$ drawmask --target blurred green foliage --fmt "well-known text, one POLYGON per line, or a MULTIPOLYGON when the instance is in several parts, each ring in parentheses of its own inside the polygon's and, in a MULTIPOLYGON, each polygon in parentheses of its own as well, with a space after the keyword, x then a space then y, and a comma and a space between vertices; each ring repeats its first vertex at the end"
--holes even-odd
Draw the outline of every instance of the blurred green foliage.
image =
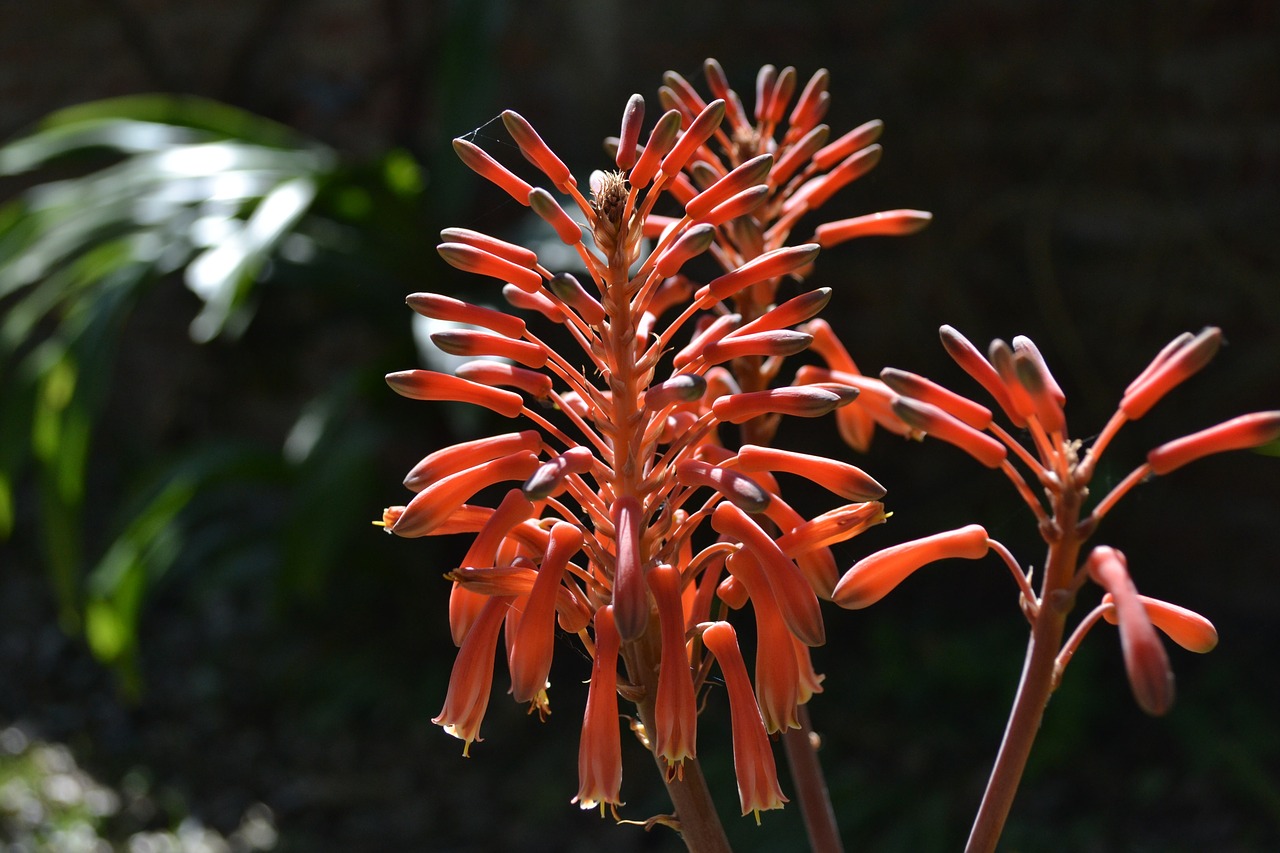
MULTIPOLYGON (((34 479, 43 551, 64 631, 81 631, 97 657, 116 667, 130 693, 139 687, 135 658, 140 611, 148 590, 194 542, 193 524, 210 524, 220 485, 262 490, 298 486, 280 527, 265 537, 292 583, 313 589, 338 551, 334 543, 362 512, 343 497, 360 474, 376 428, 342 418, 358 388, 351 382, 336 380, 303 406, 290 438, 278 453, 225 441, 198 446, 128 472, 127 495, 112 495, 113 525, 99 546, 87 549, 85 529, 97 527, 103 507, 90 505, 89 458, 113 378, 114 361, 132 311, 151 287, 181 279, 201 304, 188 329, 194 343, 241 338, 265 284, 292 277, 312 286, 325 281, 319 270, 365 263, 373 273, 412 263, 414 226, 423 189, 423 172, 411 156, 395 149, 368 166, 346 166, 332 150, 273 122, 222 104, 192 97, 144 95, 84 104, 53 113, 29 134, 0 148, 0 176, 34 174, 40 181, 0 209, 0 401, 0 537, 13 535, 23 477, 34 479)), ((218 519, 222 548, 264 542, 251 517, 227 514, 218 519)))

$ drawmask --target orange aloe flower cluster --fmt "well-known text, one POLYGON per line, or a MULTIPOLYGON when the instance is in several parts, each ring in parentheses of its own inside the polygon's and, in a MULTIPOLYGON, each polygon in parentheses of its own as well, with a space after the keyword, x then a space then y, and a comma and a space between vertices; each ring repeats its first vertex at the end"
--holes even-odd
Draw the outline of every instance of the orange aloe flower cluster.
POLYGON ((968 849, 974 851, 994 849, 1045 705, 1082 637, 1101 619, 1118 626, 1129 684, 1140 707, 1154 716, 1167 712, 1174 699, 1173 675, 1157 629, 1184 648, 1202 654, 1216 646, 1217 632, 1205 617, 1172 604, 1138 594, 1122 552, 1100 545, 1081 561, 1081 549, 1106 514, 1132 487, 1210 454, 1259 446, 1280 439, 1280 410, 1248 414, 1153 448, 1136 468, 1090 508, 1085 507, 1097 462, 1122 425, 1145 416, 1162 397, 1205 366, 1217 352, 1223 336, 1216 327, 1181 335, 1164 348, 1126 389, 1115 413, 1089 448, 1069 435, 1065 414, 1065 396, 1035 345, 1026 337, 993 341, 985 356, 955 329, 942 326, 942 344, 958 365, 984 388, 1010 422, 1030 439, 1029 449, 995 421, 992 410, 914 373, 888 368, 880 376, 893 393, 887 405, 916 437, 931 436, 958 447, 989 468, 1002 470, 1031 510, 1048 548, 1038 593, 1033 587, 1033 571, 1023 571, 1011 553, 976 524, 884 549, 861 560, 843 575, 832 595, 842 607, 859 608, 874 604, 917 569, 946 558, 980 559, 994 550, 1008 567, 1020 591, 1020 605, 1031 626, 1031 639, 1019 692, 968 849), (1106 593, 1064 643, 1065 624, 1079 590, 1090 580, 1106 593))
POLYGON ((808 651, 825 640, 819 599, 829 599, 839 574, 829 547, 883 520, 882 486, 855 465, 751 442, 750 425, 849 409, 860 389, 830 378, 776 387, 772 382, 784 358, 810 347, 856 373, 828 326, 813 320, 831 296, 824 288, 775 304, 779 281, 808 270, 821 246, 864 233, 908 233, 928 220, 918 212, 885 213, 877 223, 824 225, 815 244, 786 243, 796 220, 867 169, 878 156, 878 124, 826 145, 826 74, 819 73, 801 95, 781 143, 772 139, 793 94, 795 70, 765 71, 754 125, 712 61, 707 65, 719 97, 704 103, 687 84, 662 91, 666 112, 644 134, 644 99, 631 97, 612 148, 615 169, 591 173, 587 191, 529 123, 510 110, 501 119, 519 151, 540 173, 535 186, 466 138, 453 142, 462 161, 545 221, 580 260, 588 280, 546 268, 531 249, 464 228, 445 229, 439 253, 451 266, 492 279, 508 311, 427 292, 406 301, 418 314, 468 327, 432 335, 440 349, 469 359, 452 374, 410 369, 386 377, 393 390, 412 399, 464 401, 523 422, 522 429, 442 448, 416 464, 404 482, 416 494, 406 505, 387 508, 381 523, 393 534, 410 537, 463 533, 475 537, 462 563, 452 569, 449 619, 458 653, 439 724, 469 745, 477 739, 490 696, 499 632, 503 633, 513 698, 545 715, 556 629, 577 638, 593 662, 580 746, 578 802, 585 808, 620 805, 619 696, 637 706, 637 732, 659 761, 681 818, 680 784, 696 775, 698 695, 707 686, 715 656, 728 697, 742 813, 781 807, 783 801, 768 735, 796 726, 796 709, 822 688, 808 651), (775 473, 806 479, 839 497, 839 506, 806 520, 782 499, 775 473), (727 613, 749 603, 756 623, 754 688, 727 613), (525 322, 533 317, 560 326, 575 346, 570 353, 550 345, 525 322), (684 267, 699 255, 713 256, 721 271, 696 284, 684 267))

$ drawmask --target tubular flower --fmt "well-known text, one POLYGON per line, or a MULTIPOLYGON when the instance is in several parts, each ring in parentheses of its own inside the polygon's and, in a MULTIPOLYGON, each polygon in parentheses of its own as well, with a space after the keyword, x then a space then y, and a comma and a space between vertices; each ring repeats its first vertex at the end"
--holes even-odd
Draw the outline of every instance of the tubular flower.
MULTIPOLYGON (((730 162, 708 152, 729 140, 724 122, 737 108, 718 98, 687 112, 675 101, 645 135, 643 99, 637 95, 627 105, 612 167, 580 182, 527 120, 508 110, 502 122, 528 165, 510 169, 466 139, 454 143, 465 164, 527 207, 542 227, 572 249, 585 272, 549 270, 536 251, 468 229, 445 229, 439 255, 511 306, 504 311, 437 294, 415 293, 406 300, 416 313, 473 327, 434 335, 437 346, 466 360, 453 375, 412 369, 387 376, 393 389, 409 399, 465 401, 521 422, 510 431, 437 450, 420 461, 404 480, 413 497, 382 515, 388 532, 410 537, 466 532, 474 537, 461 566, 449 567, 451 633, 460 650, 441 723, 471 744, 487 702, 498 630, 503 630, 513 698, 545 716, 557 628, 576 638, 594 660, 581 746, 579 803, 619 805, 618 696, 636 703, 637 728, 673 780, 697 757, 698 696, 710 671, 704 647, 687 633, 710 618, 717 597, 754 610, 761 640, 756 669, 757 690, 734 688, 734 733, 753 715, 776 731, 795 725, 798 706, 821 689, 807 652, 826 637, 818 597, 828 598, 838 575, 829 547, 884 519, 881 486, 858 468, 809 454, 786 454, 765 448, 759 427, 784 415, 813 416, 856 406, 859 389, 840 381, 773 387, 782 359, 808 346, 812 335, 793 326, 812 320, 831 297, 824 288, 772 306, 777 281, 812 265, 817 245, 789 246, 771 219, 754 219, 827 170, 791 158, 785 182, 773 173, 800 137, 730 162), (799 474, 828 488, 841 503, 811 522, 785 504, 773 470, 799 474), (684 272, 708 254, 723 268, 701 285, 684 272), (543 321, 560 324, 564 345, 549 346, 535 329, 543 321), (733 248, 737 236, 758 232, 763 242, 750 252, 733 248), (683 212, 674 218, 653 213, 660 202, 683 212), (721 581, 731 551, 730 578, 738 588, 721 581)), ((745 733, 736 751, 746 812, 781 806, 774 772, 745 733)), ((810 102, 794 120, 816 125, 817 102, 810 102)), ((771 95, 774 113, 787 101, 780 89, 771 95)), ((810 138, 806 157, 821 150, 810 138)))
MULTIPOLYGON (((716 226, 711 254, 725 267, 725 275, 710 283, 703 297, 731 301, 732 309, 748 326, 774 314, 777 293, 784 277, 804 278, 820 246, 826 248, 858 237, 908 235, 923 229, 932 218, 928 212, 904 209, 879 212, 817 225, 807 246, 788 246, 792 233, 807 215, 819 209, 835 194, 874 168, 880 160, 882 121, 870 121, 836 137, 824 120, 830 105, 830 73, 821 68, 801 87, 795 67, 763 66, 756 77, 753 109, 731 86, 718 61, 707 58, 703 72, 712 98, 704 98, 684 76, 668 70, 659 91, 660 101, 684 128, 693 128, 710 104, 723 104, 723 120, 683 157, 683 176, 696 194, 685 202, 687 217, 716 226)), ((771 386, 783 362, 766 350, 751 352, 746 343, 728 340, 718 349, 735 357, 734 369, 745 391, 757 391, 771 386)), ((876 422, 862 409, 850 406, 837 411, 842 435, 856 449, 865 450, 876 422)), ((622 164, 640 156, 637 138, 625 122, 622 135, 608 140, 622 164)), ((768 444, 778 419, 753 415, 747 438, 754 443, 768 444)), ((829 365, 833 368, 857 373, 850 363, 829 365)))

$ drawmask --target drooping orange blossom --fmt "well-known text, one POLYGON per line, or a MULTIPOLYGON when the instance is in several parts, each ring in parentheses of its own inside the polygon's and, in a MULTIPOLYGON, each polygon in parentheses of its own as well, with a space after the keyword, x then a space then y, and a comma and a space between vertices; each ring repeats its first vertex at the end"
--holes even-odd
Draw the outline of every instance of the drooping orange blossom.
MULTIPOLYGON (((827 145, 825 71, 815 76, 793 110, 783 140, 773 140, 794 89, 794 70, 764 71, 755 126, 747 123, 734 92, 705 104, 686 84, 677 96, 661 93, 668 108, 641 143, 644 101, 632 96, 613 150, 617 171, 592 173, 588 199, 569 170, 521 115, 507 111, 502 121, 521 152, 582 218, 575 221, 549 189, 532 185, 467 139, 454 140, 462 161, 546 221, 580 259, 591 282, 544 268, 533 250, 467 229, 445 229, 439 255, 456 268, 497 279, 510 306, 560 324, 580 350, 569 354, 548 345, 518 315, 435 294, 411 294, 407 303, 421 315, 473 327, 432 336, 442 350, 471 359, 450 375, 418 369, 389 374, 389 385, 410 399, 466 401, 535 427, 438 449, 413 468, 405 482, 416 494, 405 506, 388 507, 381 523, 398 535, 474 534, 468 554, 451 572, 450 626, 460 648, 438 723, 471 747, 486 712, 499 630, 503 630, 514 698, 545 714, 555 627, 577 637, 594 662, 580 749, 578 802, 585 808, 621 804, 617 696, 637 705, 640 734, 664 772, 686 842, 694 850, 726 847, 697 766, 697 695, 708 682, 707 647, 719 658, 730 697, 740 800, 744 814, 783 805, 767 734, 796 725, 796 708, 822 689, 808 652, 825 639, 818 598, 829 598, 838 574, 829 547, 883 520, 881 485, 849 463, 762 446, 780 415, 811 417, 850 409, 860 387, 832 380, 774 387, 783 358, 813 345, 831 367, 857 371, 827 324, 812 319, 828 300, 829 290, 812 291, 775 304, 779 281, 806 273, 821 246, 858 235, 910 233, 928 222, 927 213, 901 211, 819 227, 815 243, 788 245, 792 226, 878 159, 878 122, 827 145), (849 501, 808 521, 782 500, 774 471, 802 476, 849 501), (754 697, 726 613, 751 602, 757 630, 754 697), (685 263, 707 252, 724 272, 697 286, 683 273, 685 263), (512 483, 495 508, 472 502, 482 489, 512 483), (741 425, 744 442, 735 450, 724 445, 723 424, 741 425), (679 203, 674 216, 653 212, 667 197, 679 203)), ((723 89, 723 71, 707 63, 713 89, 723 89)))
MULTIPOLYGON (((880 377, 893 393, 884 402, 917 437, 929 435, 959 447, 987 467, 1003 471, 1032 511, 1048 548, 1038 592, 1033 588, 1033 570, 1023 571, 1010 551, 975 524, 891 547, 865 557, 844 574, 832 594, 836 604, 855 609, 874 604, 916 570, 932 562, 949 558, 979 559, 994 549, 1006 564, 1018 586, 1020 607, 1032 627, 1022 676, 1005 734, 966 848, 971 853, 995 850, 1048 699, 1084 635, 1101 619, 1118 625, 1126 672, 1138 706, 1154 716, 1166 713, 1174 702, 1173 676, 1157 628, 1185 649, 1204 654, 1216 646, 1217 634, 1210 621, 1192 611, 1138 594, 1121 551, 1098 545, 1081 561, 1081 550, 1107 512, 1133 487, 1210 454, 1259 446, 1280 439, 1280 410, 1247 414, 1154 448, 1143 462, 1090 508, 1085 508, 1097 462, 1121 426, 1144 416, 1165 394, 1206 365, 1220 346, 1221 334, 1215 327, 1179 336, 1128 386, 1114 415, 1089 447, 1069 436, 1064 410, 1066 398, 1034 344, 1024 337, 992 342, 986 357, 954 328, 942 326, 942 343, 954 360, 988 392, 1011 423, 1030 437, 1030 449, 994 421, 992 410, 916 374, 889 368, 880 377), (1064 642, 1066 621, 1078 593, 1089 580, 1102 587, 1106 595, 1064 642)), ((836 369, 829 378, 840 382, 847 377, 836 369)))

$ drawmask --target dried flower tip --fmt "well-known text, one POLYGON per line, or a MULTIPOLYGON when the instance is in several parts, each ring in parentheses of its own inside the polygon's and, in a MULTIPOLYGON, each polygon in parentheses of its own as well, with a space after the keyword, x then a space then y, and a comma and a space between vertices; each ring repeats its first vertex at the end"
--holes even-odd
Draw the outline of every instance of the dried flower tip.
POLYGON ((493 309, 470 304, 454 298, 434 293, 416 293, 406 297, 406 303, 418 314, 433 319, 483 327, 510 338, 521 338, 526 330, 526 324, 522 319, 493 309))
POLYGON ((540 344, 471 329, 454 329, 431 334, 431 341, 444 352, 461 357, 484 356, 507 358, 533 369, 544 367, 549 357, 547 349, 540 344))
POLYGON ((911 574, 927 564, 948 558, 979 559, 986 555, 989 549, 987 532, 980 525, 969 525, 964 527, 889 547, 862 559, 846 572, 834 589, 832 598, 835 603, 847 609, 861 609, 878 602, 911 574))
POLYGON ((989 468, 999 468, 1007 456, 1007 448, 997 440, 967 425, 933 405, 907 397, 898 397, 892 404, 893 410, 908 426, 960 448, 989 468))
POLYGON ((457 377, 426 370, 414 369, 387 374, 385 378, 390 387, 399 394, 411 399, 429 401, 452 401, 468 403, 490 409, 506 417, 516 417, 524 408, 523 398, 517 393, 489 387, 457 377))
POLYGON ((714 208, 731 197, 747 189, 763 183, 773 165, 774 159, 772 154, 762 154, 745 162, 726 174, 698 195, 686 205, 686 215, 693 220, 702 219, 714 208))
POLYGON ((568 273, 557 273, 548 283, 549 289, 561 300, 571 308, 591 326, 601 326, 605 319, 605 312, 600 303, 585 290, 576 277, 568 273))
MULTIPOLYGON (((1218 633, 1210 621, 1194 611, 1161 600, 1139 595, 1138 597, 1153 625, 1168 636, 1182 648, 1195 653, 1204 654, 1213 650, 1218 644, 1218 633)), ((1106 593, 1101 601, 1103 605, 1112 604, 1111 608, 1103 611, 1103 618, 1111 624, 1118 624, 1113 595, 1106 593)))
POLYGON ((714 622, 703 628, 702 641, 719 662, 729 699, 735 766, 741 806, 743 815, 780 807, 787 801, 778 784, 776 766, 764 724, 738 644, 736 632, 728 622, 714 622))
POLYGON ((580 242, 582 238, 581 226, 570 217, 550 193, 541 188, 534 188, 531 192, 529 198, 529 205, 537 215, 553 227, 562 242, 568 245, 574 245, 580 242))
POLYGON ((1168 354, 1157 367, 1151 369, 1145 380, 1135 384, 1123 397, 1119 408, 1129 420, 1138 420, 1168 392, 1204 367, 1216 354, 1222 342, 1222 331, 1215 327, 1207 327, 1176 351, 1168 354))
POLYGON ((590 448, 579 446, 568 449, 563 453, 544 463, 526 480, 522 488, 525 497, 532 501, 556 495, 563 491, 567 477, 573 474, 580 474, 590 471, 596 459, 590 448))
POLYGON ((672 149, 679 135, 681 124, 681 113, 677 110, 668 110, 661 117, 651 132, 648 140, 635 165, 628 174, 628 178, 633 188, 637 190, 644 189, 655 176, 663 159, 672 149))
POLYGON ((695 488, 703 486, 712 488, 747 513, 762 513, 770 506, 771 494, 754 480, 744 474, 699 460, 685 459, 675 465, 676 480, 682 485, 695 488))
POLYGON ((662 160, 660 168, 663 175, 670 177, 678 175, 695 151, 707 141, 719 126, 725 114, 725 103, 721 100, 715 100, 708 104, 697 116, 667 155, 662 160))
POLYGON ((659 276, 666 277, 674 275, 685 262, 707 250, 715 239, 715 227, 703 222, 689 228, 660 254, 654 268, 659 276))
POLYGON ((452 266, 463 271, 493 277, 504 281, 508 281, 527 291, 537 291, 542 283, 542 276, 535 271, 475 247, 462 243, 442 243, 436 249, 444 260, 452 266))
POLYGON ((1084 566, 1089 576, 1112 595, 1127 675, 1136 701, 1145 712, 1153 716, 1161 716, 1169 710, 1174 700, 1174 681, 1167 655, 1128 572, 1126 560, 1121 552, 1107 546, 1098 546, 1090 554, 1084 566))
POLYGON ((773 472, 782 471, 804 477, 849 500, 862 502, 878 500, 886 494, 885 488, 862 470, 852 465, 824 457, 768 447, 747 444, 741 447, 737 454, 737 468, 746 472, 765 470, 773 472))
POLYGON ((396 535, 409 538, 427 535, 444 521, 469 498, 484 488, 505 481, 524 481, 539 467, 535 453, 520 451, 476 465, 440 479, 422 490, 407 504, 403 513, 390 529, 396 535))
POLYGON ((816 228, 814 240, 824 248, 830 248, 851 239, 872 236, 903 236, 913 234, 921 230, 931 222, 932 214, 927 211, 900 209, 874 213, 852 218, 822 224, 816 228))
POLYGON ((644 404, 646 409, 657 410, 673 404, 695 402, 703 398, 707 388, 707 381, 702 375, 686 373, 676 375, 647 389, 644 395, 644 404))
POLYGON ((625 643, 640 638, 647 626, 650 609, 644 581, 644 556, 641 551, 641 529, 643 522, 642 506, 634 496, 622 495, 614 499, 611 509, 611 519, 615 529, 616 545, 616 558, 612 592, 612 602, 619 635, 625 643))
POLYGON ((475 172, 501 188, 522 205, 528 206, 528 199, 532 186, 511 172, 476 145, 466 140, 459 138, 453 140, 453 146, 460 159, 475 172))
POLYGON ((880 379, 895 392, 936 406, 972 428, 979 430, 985 429, 992 422, 992 414, 989 409, 938 384, 927 378, 914 373, 894 368, 884 368, 880 374, 880 379))
POLYGON ((566 192, 575 182, 569 169, 551 150, 528 122, 516 112, 509 110, 502 112, 503 123, 526 159, 543 171, 556 187, 566 192))
POLYGON ((813 156, 813 165, 820 170, 827 170, 853 153, 863 149, 877 141, 882 133, 884 125, 881 120, 873 119, 851 130, 818 151, 813 156))
POLYGON ((639 136, 643 122, 645 102, 641 94, 633 94, 629 100, 624 111, 621 128, 616 159, 617 168, 626 171, 636 164, 639 136))
POLYGON ((517 264, 532 269, 536 268, 538 261, 536 253, 530 249, 478 232, 466 228, 455 227, 443 229, 440 233, 441 240, 450 243, 461 243, 473 246, 517 264))
POLYGON ((1008 389, 996 370, 973 344, 959 332, 949 325, 943 325, 939 330, 941 340, 945 350, 960 367, 981 385, 996 401, 1000 407, 1018 428, 1026 427, 1026 420, 1015 408, 1008 389))
POLYGON ((698 290, 695 296, 698 303, 705 306, 725 301, 747 287, 766 280, 783 276, 812 263, 821 248, 816 244, 810 243, 771 250, 716 278, 698 290))
POLYGON ((812 336, 802 332, 787 329, 775 329, 746 334, 733 333, 707 346, 701 354, 707 364, 716 364, 734 359, 754 356, 767 357, 784 357, 800 353, 807 349, 812 340, 812 336))
POLYGON ((620 644, 612 607, 606 605, 595 614, 595 654, 580 741, 578 763, 580 786, 574 800, 584 809, 621 804, 620 791, 622 772, 617 694, 617 668, 620 644))
POLYGON ((784 555, 777 545, 750 516, 732 503, 720 503, 712 514, 712 527, 718 532, 732 537, 743 544, 760 563, 786 624, 796 638, 808 646, 819 646, 825 642, 825 630, 817 598, 814 591, 796 565, 784 555))
POLYGON ((769 414, 779 414, 800 417, 819 417, 853 401, 857 395, 857 389, 847 387, 842 391, 809 385, 811 386, 786 386, 754 392, 747 392, 718 397, 712 402, 712 411, 721 422, 740 424, 759 416, 769 414))
POLYGON ((1234 450, 1254 448, 1280 439, 1280 410, 1247 414, 1206 429, 1163 444, 1148 453, 1147 463, 1155 475, 1164 475, 1207 455, 1234 450))
POLYGON ((430 454, 417 463, 404 479, 404 486, 416 492, 446 476, 481 463, 522 451, 537 453, 543 448, 541 434, 534 430, 525 430, 470 441, 445 447, 430 454))

